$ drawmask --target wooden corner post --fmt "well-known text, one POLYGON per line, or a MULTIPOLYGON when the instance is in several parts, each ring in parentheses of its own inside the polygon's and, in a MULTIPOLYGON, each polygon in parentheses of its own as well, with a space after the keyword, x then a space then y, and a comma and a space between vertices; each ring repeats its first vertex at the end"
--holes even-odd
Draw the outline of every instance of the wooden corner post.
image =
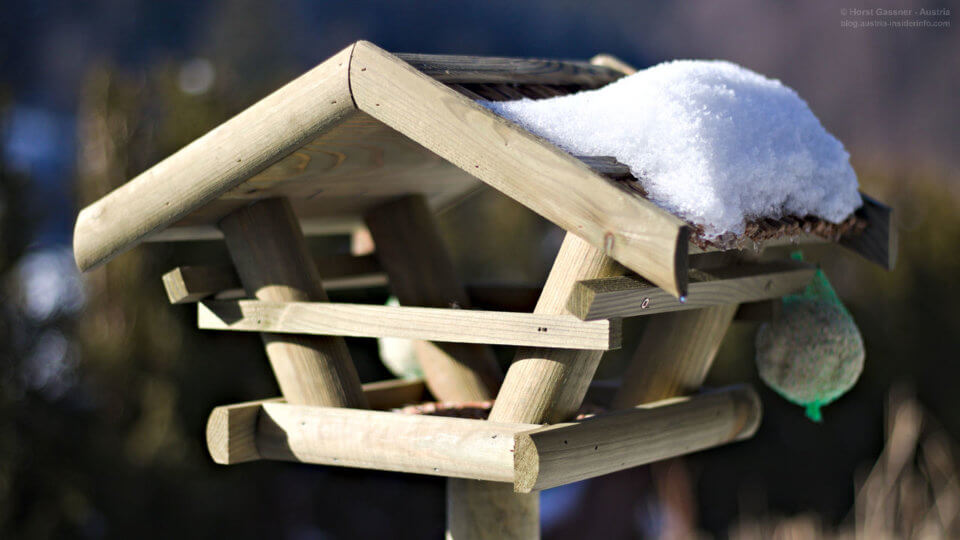
MULTIPOLYGON (((391 289, 402 305, 440 308, 469 307, 470 302, 464 287, 457 277, 424 195, 404 196, 376 207, 366 215, 365 220, 374 242, 376 255, 381 265, 388 275, 391 289)), ((416 341, 416 351, 427 385, 435 397, 441 401, 471 401, 492 399, 496 394, 502 376, 492 349, 487 345, 460 343, 437 343, 426 341, 416 341)))
MULTIPOLYGON (((259 300, 281 302, 310 301, 328 301, 318 271, 308 252, 303 234, 288 200, 279 198, 261 201, 233 212, 220 222, 227 246, 241 281, 247 292, 259 300)), ((262 333, 266 351, 284 397, 288 403, 337 407, 366 408, 367 404, 357 372, 342 337, 262 333)))
MULTIPOLYGON (((553 423, 568 419, 581 405, 602 355, 602 351, 595 351, 543 348, 520 348, 507 374, 491 413, 490 420, 498 422, 553 423)), ((448 483, 447 506, 447 538, 457 540, 487 538, 526 539, 539 537, 539 493, 523 494, 515 493, 511 484, 450 479, 448 483)), ((577 236, 568 233, 553 266, 534 313, 562 314, 575 284, 581 280, 614 276, 624 272, 623 267, 577 236)))

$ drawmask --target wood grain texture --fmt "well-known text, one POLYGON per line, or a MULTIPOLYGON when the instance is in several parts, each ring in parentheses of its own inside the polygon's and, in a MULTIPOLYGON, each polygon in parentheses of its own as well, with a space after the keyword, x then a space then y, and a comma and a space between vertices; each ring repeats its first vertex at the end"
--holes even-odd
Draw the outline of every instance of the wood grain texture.
POLYGON ((809 283, 817 269, 814 265, 797 261, 778 261, 769 263, 733 266, 708 270, 690 270, 690 283, 685 301, 681 302, 670 294, 637 277, 615 277, 578 282, 568 301, 568 310, 582 320, 588 320, 645 315, 777 298, 800 291, 809 283))
MULTIPOLYGON (((568 419, 582 403, 602 354, 596 351, 520 348, 517 353, 491 411, 490 420, 503 422, 552 423, 568 419)), ((459 540, 486 538, 493 529, 501 539, 539 538, 539 495, 514 493, 511 487, 485 482, 450 479, 447 485, 447 538, 459 540)), ((537 305, 535 313, 552 314, 565 313, 565 303, 577 281, 618 275, 624 271, 623 267, 574 234, 567 233, 537 305)))
POLYGON ((716 446, 752 435, 760 421, 760 403, 755 393, 747 387, 734 387, 688 398, 676 399, 556 425, 538 425, 324 407, 288 405, 278 398, 218 407, 211 413, 207 427, 208 450, 216 463, 231 464, 266 459, 432 475, 502 483, 520 493, 545 489, 716 446))
MULTIPOLYGON (((327 300, 320 276, 310 257, 293 211, 286 199, 267 199, 236 211, 220 222, 228 249, 247 294, 266 302, 323 302, 327 300)), ((267 354, 283 395, 289 403, 363 408, 367 405, 358 375, 342 337, 261 333, 267 354)))
POLYGON ((680 398, 601 415, 575 422, 545 426, 516 435, 514 489, 523 493, 555 487, 625 469, 695 452, 752 436, 759 424, 761 413, 760 399, 752 389, 742 386, 729 388, 687 398, 680 398))
POLYGON ((357 42, 351 64, 351 86, 357 107, 567 230, 573 232, 604 253, 678 296, 686 293, 686 265, 689 229, 682 221, 612 180, 597 175, 579 160, 418 71, 398 58, 367 42, 357 42))
MULTIPOLYGON (((421 195, 408 195, 372 209, 364 219, 377 248, 376 255, 389 277, 390 289, 402 305, 438 308, 470 308, 470 298, 458 278, 452 261, 440 235, 426 199, 421 195)), ((439 342, 416 340, 415 347, 417 358, 432 394, 440 401, 472 401, 494 399, 502 378, 502 374, 491 347, 481 344, 439 342)))
POLYGON ((347 75, 352 45, 190 144, 80 212, 74 232, 74 253, 79 269, 90 270, 131 247, 150 234, 184 217, 257 173, 355 112, 347 75))
MULTIPOLYGON (((206 425, 206 437, 208 450, 214 461, 219 464, 234 464, 262 459, 256 447, 256 425, 261 403, 285 403, 284 397, 276 397, 267 399, 217 407, 212 412, 206 425)), ((421 402, 425 391, 423 379, 393 379, 363 384, 362 388, 371 408, 378 410, 394 408, 421 402)))
POLYGON ((472 310, 386 306, 321 302, 269 302, 253 300, 205 301, 198 304, 198 326, 203 329, 372 338, 390 337, 448 342, 551 347, 565 349, 609 350, 621 346, 620 320, 581 321, 569 315, 546 315, 510 312, 489 312, 472 310))
MULTIPOLYGON (((206 298, 215 296, 226 291, 242 288, 239 278, 233 268, 228 266, 201 266, 178 266, 163 275, 162 280, 171 304, 193 303, 206 298)), ((368 280, 369 283, 384 284, 385 280, 381 273, 381 267, 374 256, 326 255, 313 258, 320 274, 324 277, 324 288, 329 289, 358 282, 357 276, 368 276, 381 275, 376 279, 368 280), (331 279, 341 281, 330 286, 331 279), (349 277, 354 280, 342 280, 349 277)))
POLYGON ((724 336, 738 308, 738 304, 729 304, 696 310, 666 313, 652 317, 644 331, 636 351, 624 375, 620 390, 614 400, 613 407, 619 409, 692 393, 702 385, 724 336))
POLYGON ((557 85, 575 85, 587 88, 595 88, 621 78, 623 73, 613 68, 581 61, 475 56, 440 55, 405 53, 398 53, 396 56, 417 70, 438 81, 451 84, 484 83, 534 84, 557 85))
POLYGON ((514 475, 513 451, 515 433, 537 427, 524 424, 507 424, 466 419, 322 407, 299 406, 277 403, 262 404, 256 430, 256 445, 262 458, 318 464, 393 471, 451 477, 474 478, 500 482, 512 482, 514 475))

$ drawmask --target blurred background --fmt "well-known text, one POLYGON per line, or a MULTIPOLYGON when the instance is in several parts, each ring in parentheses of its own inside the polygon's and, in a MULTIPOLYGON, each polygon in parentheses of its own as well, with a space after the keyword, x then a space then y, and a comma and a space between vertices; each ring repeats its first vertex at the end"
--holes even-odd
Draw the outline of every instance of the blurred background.
MULTIPOLYGON (((751 441, 542 493, 545 538, 949 537, 959 535, 960 487, 956 471, 960 430, 960 286, 960 136, 960 41, 955 27, 853 28, 838 4, 755 0, 662 2, 552 1, 459 3, 412 0, 407 2, 213 1, 7 1, 0 26, 0 538, 133 538, 206 537, 318 539, 369 537, 440 538, 445 517, 442 479, 264 462, 227 468, 213 465, 204 446, 204 423, 213 406, 278 394, 257 336, 197 331, 193 308, 167 304, 159 275, 176 265, 226 259, 225 248, 217 243, 144 246, 87 275, 77 275, 70 246, 73 220, 80 209, 356 39, 369 39, 389 51, 573 58, 609 52, 640 68, 674 58, 728 59, 793 86, 849 151, 864 191, 895 207, 900 237, 899 266, 889 274, 846 252, 809 250, 807 258, 820 262, 859 324, 868 348, 865 373, 851 393, 825 409, 825 421, 817 425, 760 383, 753 362, 753 322, 732 326, 709 378, 711 386, 747 381, 759 389, 766 410, 762 427, 751 441)), ((553 226, 492 191, 440 217, 463 279, 542 282, 562 236, 553 226)), ((353 339, 350 343, 364 382, 390 377, 377 361, 375 343, 353 339)), ((852 0, 848 8, 960 8, 955 2, 852 0)), ((615 378, 624 367, 624 353, 606 356, 598 378, 615 378)), ((383 302, 388 290, 354 292, 347 300, 383 302)), ((332 238, 313 246, 331 252, 350 249, 348 238, 332 238)), ((629 327, 632 336, 643 329, 639 320, 629 327)))

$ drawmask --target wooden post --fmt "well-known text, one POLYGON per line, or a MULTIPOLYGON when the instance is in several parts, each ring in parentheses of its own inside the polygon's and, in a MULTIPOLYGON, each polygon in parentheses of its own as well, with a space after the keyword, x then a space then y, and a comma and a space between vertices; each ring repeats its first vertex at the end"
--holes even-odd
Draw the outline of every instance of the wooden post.
MULTIPOLYGON (((235 211, 220 222, 227 246, 243 285, 248 294, 265 301, 326 301, 327 297, 315 265, 309 254, 300 227, 287 199, 268 199, 235 211)), ((262 333, 267 354, 284 397, 289 403, 338 407, 366 408, 367 404, 358 375, 342 337, 262 333)))
MULTIPOLYGON (((559 422, 571 416, 581 405, 603 352, 536 348, 520 348, 508 372, 491 413, 490 421, 542 424, 559 422)), ((539 538, 539 493, 515 494, 511 485, 497 483, 450 479, 448 483, 447 508, 447 538, 458 540, 481 538, 539 538)), ((567 233, 534 313, 561 314, 576 283, 580 280, 614 276, 624 271, 620 265, 575 235, 567 233)))
POLYGON ((634 356, 625 373, 621 387, 613 403, 613 408, 618 409, 691 393, 701 386, 707 374, 722 340, 738 308, 738 303, 688 311, 674 312, 653 316, 646 328, 634 356))
MULTIPOLYGON (((469 307, 470 301, 464 287, 457 278, 454 267, 437 229, 433 216, 423 195, 418 194, 401 197, 377 207, 367 215, 365 220, 374 241, 376 254, 389 279, 391 289, 402 305, 440 308, 469 307)), ((496 394, 502 375, 491 348, 486 345, 416 341, 416 353, 429 389, 439 401, 471 401, 492 399, 496 394)))

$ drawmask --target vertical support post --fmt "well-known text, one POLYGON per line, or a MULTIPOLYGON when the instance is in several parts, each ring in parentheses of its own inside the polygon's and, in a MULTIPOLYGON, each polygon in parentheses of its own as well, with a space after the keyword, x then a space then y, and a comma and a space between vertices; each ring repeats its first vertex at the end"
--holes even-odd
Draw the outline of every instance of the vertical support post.
MULTIPOLYGON (((457 277, 451 260, 436 226, 433 216, 423 195, 418 194, 401 197, 383 204, 369 212, 365 220, 374 242, 376 255, 389 278, 391 289, 402 305, 411 306, 448 308, 453 307, 469 308, 469 298, 464 287, 457 277)), ((492 399, 496 394, 502 375, 491 348, 486 345, 417 341, 414 345, 427 385, 435 397, 442 401, 472 401, 492 399)))
POLYGON ((620 409, 691 393, 701 386, 710 368, 725 334, 739 305, 731 304, 695 310, 675 312, 652 316, 624 376, 620 389, 614 399, 613 408, 620 409))
MULTIPOLYGON (((541 348, 520 348, 507 374, 490 416, 491 421, 538 423, 555 422, 569 418, 581 405, 603 352, 541 348)), ((539 493, 516 494, 508 484, 449 479, 447 501, 447 538, 458 540, 481 538, 499 538, 514 539, 539 537, 539 493)), ((567 233, 534 313, 564 314, 567 300, 576 281, 620 275, 624 270, 620 265, 573 234, 567 233)))
MULTIPOLYGON (((233 212, 220 222, 230 254, 242 283, 248 294, 265 301, 328 301, 319 274, 309 253, 301 230, 288 200, 280 198, 261 201, 233 212)), ((267 354, 283 395, 289 403, 324 406, 366 408, 367 404, 358 375, 342 337, 262 333, 267 354)))

